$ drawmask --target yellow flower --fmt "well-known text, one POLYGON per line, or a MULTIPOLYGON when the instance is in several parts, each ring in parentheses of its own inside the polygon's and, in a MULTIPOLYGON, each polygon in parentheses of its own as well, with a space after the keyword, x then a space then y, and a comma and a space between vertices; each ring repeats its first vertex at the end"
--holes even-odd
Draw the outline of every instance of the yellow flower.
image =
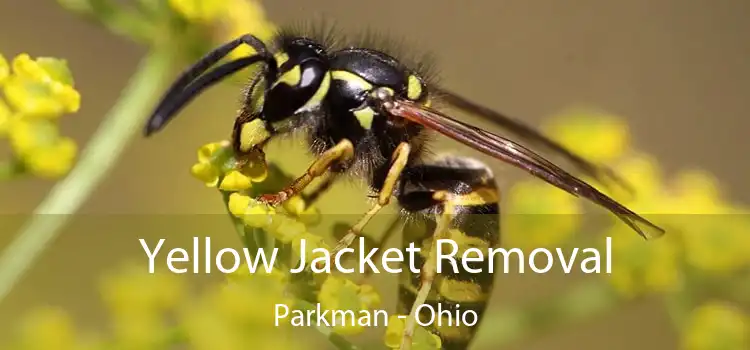
POLYGON ((583 110, 571 110, 558 116, 554 117, 550 123, 544 127, 546 133, 565 146, 573 150, 584 158, 594 162, 605 163, 610 162, 624 154, 629 147, 630 135, 627 123, 619 117, 607 113, 583 110))
POLYGON ((734 306, 717 301, 704 304, 693 310, 683 336, 683 348, 687 350, 724 350, 746 349, 750 347, 750 321, 747 316, 734 306))
MULTIPOLYGON (((380 304, 380 297, 372 287, 367 285, 359 286, 350 280, 344 278, 333 276, 329 276, 322 284, 318 297, 322 310, 350 310, 354 312, 355 316, 359 315, 360 311, 366 311, 372 309, 380 304)), ((363 326, 349 323, 343 324, 339 322, 333 328, 335 332, 345 335, 357 334, 363 331, 363 326)))
POLYGON ((305 233, 297 236, 292 240, 292 250, 296 258, 299 259, 302 253, 302 242, 304 239, 305 245, 305 258, 309 265, 314 259, 325 256, 322 250, 328 251, 330 255, 331 249, 324 241, 322 237, 306 232, 305 233), (315 252, 312 252, 317 249, 319 249, 315 252))
POLYGON ((219 169, 209 163, 201 162, 193 165, 190 170, 192 175, 199 180, 205 183, 207 187, 215 187, 218 181, 219 175, 219 169))
POLYGON ((269 228, 270 233, 281 243, 286 244, 290 243, 294 239, 306 233, 306 226, 302 223, 292 218, 282 215, 276 215, 273 219, 273 223, 269 228))
MULTIPOLYGON (((389 317, 388 325, 385 334, 384 341, 386 346, 391 349, 399 349, 401 344, 405 327, 406 318, 400 318, 396 315, 394 315, 389 317)), ((412 349, 417 350, 434 350, 442 348, 442 341, 438 336, 417 325, 413 336, 412 345, 412 349)))
POLYGON ((266 228, 274 223, 273 217, 276 213, 274 208, 267 205, 245 195, 237 193, 233 193, 229 196, 228 207, 229 211, 236 217, 242 219, 246 226, 257 228, 266 228))
POLYGON ((612 250, 611 254, 612 270, 608 280, 617 291, 627 297, 634 297, 642 294, 671 292, 680 287, 683 277, 680 268, 680 251, 675 236, 665 236, 657 240, 646 241, 627 227, 615 226, 608 235, 612 240, 612 250))
POLYGON ((9 136, 11 146, 18 158, 22 160, 26 168, 31 172, 41 177, 50 178, 58 177, 67 173, 73 165, 77 151, 77 146, 72 139, 60 136, 57 126, 47 120, 32 120, 24 118, 10 121, 9 136))
POLYGON ((715 274, 722 273, 730 273, 742 269, 750 264, 750 235, 750 219, 744 214, 727 214, 725 215, 682 215, 684 227, 681 233, 684 238, 685 254, 687 263, 702 271, 715 274))
POLYGON ((57 143, 51 146, 41 147, 35 150, 26 156, 24 160, 26 167, 31 173, 43 178, 56 178, 67 174, 74 164, 77 152, 77 145, 72 139, 65 137, 58 139, 57 143))
POLYGON ((7 78, 4 84, 4 92, 9 103, 20 113, 30 116, 36 116, 50 118, 56 118, 65 113, 77 112, 80 107, 80 95, 73 87, 73 81, 65 61, 44 57, 33 60, 26 54, 21 54, 15 58, 12 64, 14 74, 7 78))
POLYGON ((0 99, 0 136, 4 136, 7 132, 13 119, 13 113, 5 102, 4 100, 0 99))
POLYGON ((218 186, 221 190, 234 192, 248 189, 252 187, 252 183, 264 181, 267 176, 267 168, 262 155, 253 153, 244 157, 241 165, 232 157, 231 146, 227 141, 207 143, 199 148, 197 154, 198 162, 192 165, 191 170, 191 174, 209 187, 214 187, 218 186), (221 184, 218 184, 219 178, 223 178, 221 184))
POLYGON ((146 266, 136 265, 128 265, 115 273, 103 279, 101 287, 102 295, 107 305, 114 315, 120 315, 152 313, 170 309, 182 302, 184 288, 178 276, 171 273, 156 271, 152 275, 146 266))
POLYGON ((312 225, 318 223, 320 218, 320 214, 316 207, 307 207, 307 203, 305 201, 301 196, 297 195, 290 198, 286 201, 282 203, 282 207, 290 214, 297 218, 301 222, 307 225, 312 225))
POLYGON ((10 75, 10 70, 8 62, 2 54, 0 54, 0 85, 2 85, 7 77, 10 75))
POLYGON ((205 23, 210 23, 220 18, 226 14, 227 10, 226 5, 226 1, 218 0, 169 0, 170 7, 187 20, 192 22, 205 23))
POLYGON ((520 182, 511 187, 508 196, 508 205, 510 215, 507 215, 504 223, 507 241, 510 246, 521 248, 532 248, 556 246, 572 238, 575 234, 580 225, 582 210, 580 200, 557 188, 540 181, 533 180, 520 182))
POLYGON ((22 325, 20 334, 22 349, 34 350, 53 349, 75 349, 78 342, 75 327, 72 321, 68 315, 59 309, 47 308, 41 308, 34 311, 26 317, 22 325))
MULTIPOLYGON (((221 36, 220 41, 224 41, 233 39, 245 34, 250 33, 254 35, 264 42, 268 44, 276 31, 276 27, 266 17, 265 11, 259 1, 255 0, 227 0, 228 10, 225 17, 222 22, 223 29, 220 34, 221 36)), ((253 54, 254 52, 251 48, 246 45, 241 45, 230 53, 229 57, 234 59, 253 54)))
POLYGON ((247 176, 236 170, 230 170, 223 178, 220 185, 219 184, 219 189, 226 191, 239 191, 244 190, 250 188, 252 184, 251 179, 247 176))

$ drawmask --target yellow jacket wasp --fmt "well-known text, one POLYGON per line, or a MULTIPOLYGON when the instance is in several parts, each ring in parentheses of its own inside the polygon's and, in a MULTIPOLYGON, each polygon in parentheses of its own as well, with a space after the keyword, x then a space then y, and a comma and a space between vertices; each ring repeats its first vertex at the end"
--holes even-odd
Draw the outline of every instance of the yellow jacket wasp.
MULTIPOLYGON (((424 224, 421 233, 405 235, 405 243, 414 242, 423 245, 422 268, 418 275, 405 277, 399 292, 401 309, 409 313, 401 349, 409 349, 415 325, 415 309, 423 303, 441 305, 443 309, 469 308, 481 315, 492 287, 492 277, 463 274, 436 276, 433 241, 447 238, 462 242, 478 240, 491 247, 499 244, 499 193, 491 171, 482 162, 462 156, 424 157, 425 135, 434 131, 523 170, 573 195, 583 197, 607 209, 645 238, 661 236, 664 231, 578 178, 529 149, 511 140, 459 121, 431 106, 438 101, 493 121, 519 137, 563 156, 588 176, 601 181, 606 177, 619 181, 611 171, 590 163, 522 123, 479 105, 431 83, 426 72, 406 64, 380 49, 367 45, 337 46, 324 36, 282 30, 270 47, 251 35, 244 35, 213 50, 181 74, 166 93, 145 127, 145 134, 150 135, 164 127, 185 105, 207 88, 246 67, 261 63, 261 70, 245 91, 244 102, 234 125, 232 136, 234 150, 239 155, 262 151, 263 145, 275 137, 301 131, 307 135, 310 150, 317 158, 305 173, 280 192, 263 195, 260 199, 275 205, 301 192, 316 178, 328 173, 355 175, 366 179, 377 196, 376 203, 336 246, 336 252, 350 245, 370 219, 394 197, 405 212, 418 214, 424 224), (255 49, 255 54, 230 61, 208 70, 241 44, 255 49)), ((475 326, 468 329, 435 328, 446 349, 466 349, 476 330, 475 326)))

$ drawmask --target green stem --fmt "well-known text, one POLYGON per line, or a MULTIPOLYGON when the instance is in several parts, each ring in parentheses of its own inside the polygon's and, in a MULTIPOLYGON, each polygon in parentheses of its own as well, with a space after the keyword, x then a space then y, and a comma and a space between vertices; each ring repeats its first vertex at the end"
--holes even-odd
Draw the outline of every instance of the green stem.
POLYGON ((82 153, 75 167, 66 178, 59 182, 35 210, 30 220, 21 230, 19 235, 5 250, 0 258, 0 302, 4 299, 42 251, 59 233, 61 229, 92 193, 111 170, 131 139, 140 132, 144 119, 148 114, 154 100, 169 77, 170 55, 158 50, 148 54, 143 60, 118 101, 106 117, 82 153))

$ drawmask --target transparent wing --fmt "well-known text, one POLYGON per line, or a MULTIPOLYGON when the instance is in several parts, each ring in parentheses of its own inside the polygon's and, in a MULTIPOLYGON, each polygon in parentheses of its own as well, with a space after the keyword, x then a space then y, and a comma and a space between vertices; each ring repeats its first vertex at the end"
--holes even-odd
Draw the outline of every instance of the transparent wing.
POLYGON ((536 146, 540 146, 553 153, 560 155, 585 174, 605 185, 609 183, 604 180, 610 179, 631 193, 634 192, 631 186, 623 179, 610 169, 593 163, 583 158, 559 143, 553 140, 531 127, 515 119, 478 104, 450 91, 440 87, 432 87, 440 97, 440 100, 454 107, 493 123, 503 128, 513 134, 519 139, 532 143, 536 146))
POLYGON ((646 239, 662 236, 665 231, 580 179, 562 169, 540 155, 513 141, 454 119, 439 111, 405 100, 397 99, 383 104, 383 108, 391 114, 422 125, 437 132, 502 161, 513 165, 573 195, 583 197, 609 210, 646 239))

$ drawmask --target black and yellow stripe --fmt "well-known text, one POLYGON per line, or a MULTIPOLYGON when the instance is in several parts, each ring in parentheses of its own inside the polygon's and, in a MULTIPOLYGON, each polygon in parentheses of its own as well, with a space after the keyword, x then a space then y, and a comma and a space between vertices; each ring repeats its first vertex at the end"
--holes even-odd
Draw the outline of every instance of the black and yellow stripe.
MULTIPOLYGON (((481 273, 471 273, 463 269, 462 254, 467 248, 478 248, 484 252, 498 244, 500 237, 500 218, 499 193, 489 171, 483 168, 461 167, 472 163, 459 162, 460 158, 454 158, 452 162, 424 166, 406 175, 401 196, 402 205, 427 215, 416 216, 407 222, 404 232, 403 245, 413 243, 421 248, 414 266, 424 266, 435 261, 427 261, 440 219, 450 211, 452 215, 447 231, 442 233, 441 237, 453 240, 459 248, 456 257, 458 271, 454 271, 453 265, 447 261, 442 261, 441 272, 435 276, 431 290, 424 302, 436 310, 440 307, 455 316, 457 308, 462 314, 469 310, 475 312, 479 321, 475 326, 456 325, 456 319, 443 318, 441 324, 435 320, 431 330, 438 334, 443 342, 443 349, 450 350, 466 349, 479 326, 493 288, 493 275, 488 272, 489 258, 477 262, 473 261, 465 263, 472 269, 481 269, 481 273)), ((424 277, 421 273, 413 273, 408 269, 404 269, 399 286, 399 313, 409 313, 416 299, 424 277)), ((429 311, 425 308, 420 316, 424 320, 429 320, 429 311)))

